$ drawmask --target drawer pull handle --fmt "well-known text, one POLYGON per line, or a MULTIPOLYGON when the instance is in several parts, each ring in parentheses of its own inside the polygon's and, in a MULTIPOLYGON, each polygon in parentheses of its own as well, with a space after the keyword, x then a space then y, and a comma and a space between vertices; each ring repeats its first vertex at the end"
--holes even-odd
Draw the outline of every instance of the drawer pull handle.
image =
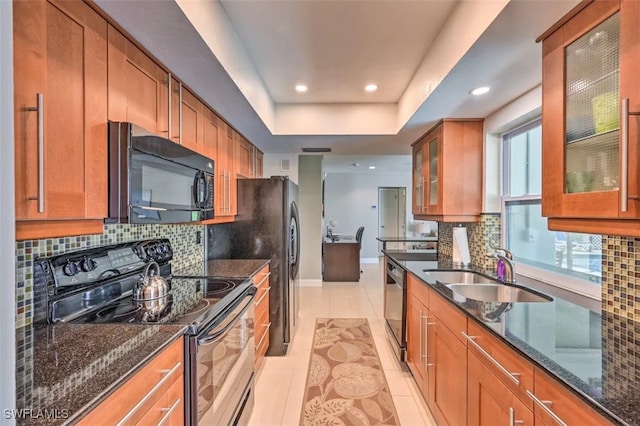
POLYGON ((266 290, 262 296, 255 302, 254 303, 255 306, 258 306, 268 294, 271 288, 272 287, 267 287, 266 290))
POLYGON ((265 280, 271 275, 271 272, 268 272, 261 280, 258 284, 255 284, 256 287, 260 287, 265 280))
POLYGON ((512 381, 517 385, 520 385, 520 380, 515 376, 520 376, 520 373, 513 373, 509 371, 496 360, 478 344, 475 340, 478 336, 470 336, 463 332, 462 331, 462 335, 480 352, 490 361, 512 381))
POLYGON ((119 426, 124 425, 136 412, 142 406, 149 400, 158 389, 162 387, 177 370, 181 367, 182 363, 178 362, 174 367, 169 370, 164 369, 160 371, 164 376, 124 417, 116 424, 119 426))
POLYGON ((518 424, 524 424, 524 421, 522 420, 516 420, 515 417, 515 411, 513 407, 509 407, 509 426, 514 426, 518 424))
POLYGON ((161 410, 162 412, 166 412, 158 424, 158 426, 162 426, 171 416, 172 414, 179 405, 182 399, 178 398, 173 404, 170 408, 162 408, 161 410))
POLYGON ((531 391, 527 390, 526 389, 526 393, 533 401, 536 404, 559 424, 563 426, 567 426, 567 424, 555 413, 547 406, 552 405, 552 401, 546 401, 541 400, 534 395, 531 391))
POLYGON ((264 340, 267 336, 269 334, 269 330, 271 325, 271 322, 267 323, 269 324, 262 325, 267 328, 262 337, 258 343, 255 347, 256 351, 260 347, 264 340))

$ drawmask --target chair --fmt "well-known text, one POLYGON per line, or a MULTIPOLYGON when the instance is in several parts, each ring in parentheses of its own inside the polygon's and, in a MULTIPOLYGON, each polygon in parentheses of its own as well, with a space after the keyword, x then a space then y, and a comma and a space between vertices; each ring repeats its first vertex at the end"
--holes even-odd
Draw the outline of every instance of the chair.
MULTIPOLYGON (((356 232, 355 237, 355 238, 359 245, 359 253, 361 250, 361 243, 364 230, 364 227, 359 227, 356 232)), ((361 268, 360 272, 363 273, 362 269, 361 268)))

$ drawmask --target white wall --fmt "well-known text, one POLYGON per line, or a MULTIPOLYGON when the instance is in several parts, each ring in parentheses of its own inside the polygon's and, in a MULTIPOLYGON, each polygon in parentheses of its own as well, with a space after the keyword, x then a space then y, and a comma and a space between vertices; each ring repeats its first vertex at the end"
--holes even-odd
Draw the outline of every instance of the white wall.
POLYGON ((293 182, 298 183, 299 165, 298 156, 294 154, 264 154, 263 159, 263 176, 267 178, 271 176, 288 176, 293 182), (281 159, 289 159, 290 171, 286 172, 281 170, 281 159))
MULTIPOLYGON (((0 76, 0 197, 2 204, 0 211, 0 327, 0 360, 0 410, 16 408, 15 395, 15 276, 14 187, 13 87, 12 20, 12 2, 0 0, 0 76)), ((0 416, 0 423, 8 425, 16 423, 13 419, 4 419, 4 410, 0 416)))
POLYGON ((378 257, 378 243, 376 239, 378 235, 378 187, 406 187, 407 231, 412 217, 411 212, 412 178, 410 169, 405 173, 382 173, 378 172, 370 173, 327 173, 325 180, 325 227, 331 219, 337 222, 334 232, 353 235, 360 226, 365 226, 361 250, 361 258, 373 258, 378 257))
POLYGON ((300 280, 321 280, 322 242, 322 207, 321 202, 322 180, 322 156, 299 156, 299 203, 301 242, 300 280))

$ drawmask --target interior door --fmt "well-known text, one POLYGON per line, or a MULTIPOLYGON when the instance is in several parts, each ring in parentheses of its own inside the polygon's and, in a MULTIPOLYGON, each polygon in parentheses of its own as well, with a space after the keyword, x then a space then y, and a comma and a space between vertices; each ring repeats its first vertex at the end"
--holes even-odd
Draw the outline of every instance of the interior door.
MULTIPOLYGON (((404 237, 406 234, 406 188, 402 187, 379 187, 379 226, 378 237, 404 237)), ((387 249, 404 249, 404 243, 387 243, 387 249)))

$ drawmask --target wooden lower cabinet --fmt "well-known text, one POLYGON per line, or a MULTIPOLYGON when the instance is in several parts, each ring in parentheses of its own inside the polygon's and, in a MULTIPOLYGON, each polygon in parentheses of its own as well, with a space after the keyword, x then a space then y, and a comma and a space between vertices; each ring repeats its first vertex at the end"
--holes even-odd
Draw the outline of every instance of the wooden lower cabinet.
POLYGON ((576 425, 599 426, 613 424, 556 380, 512 349, 480 324, 465 315, 442 296, 416 277, 408 273, 407 278, 407 364, 437 424, 455 426, 532 425, 539 426, 576 425))
POLYGON ((255 371, 259 368, 265 355, 270 343, 269 337, 269 333, 271 325, 269 308, 270 298, 270 270, 268 264, 256 274, 254 278, 254 282, 257 288, 256 300, 254 303, 255 312, 254 329, 254 337, 256 353, 255 364, 255 371))
MULTIPOLYGON (((433 315, 426 320, 432 323, 429 327, 429 331, 433 330, 432 334, 428 332, 427 352, 428 378, 428 404, 438 424, 445 425, 462 425, 466 423, 467 414, 466 410, 467 378, 467 346, 459 340, 452 330, 449 330, 437 316, 433 315)), ((439 297, 431 293, 430 298, 439 297)))
POLYGON ((407 348, 406 361, 409 368, 422 390, 426 381, 427 372, 424 360, 425 356, 425 345, 426 341, 423 327, 424 323, 423 318, 429 314, 428 310, 415 294, 408 292, 407 315, 407 348))
POLYGON ((407 363, 424 397, 438 424, 445 425, 466 425, 467 365, 467 349, 464 341, 457 337, 456 333, 462 336, 462 332, 466 332, 466 317, 460 318, 454 307, 444 305, 440 296, 428 290, 425 284, 408 273, 407 283, 408 289, 407 316, 407 363), (435 306, 441 316, 453 318, 453 324, 462 329, 453 331, 448 329, 440 318, 434 314, 431 306, 435 306))
POLYGON ((159 424, 165 419, 163 425, 184 425, 184 342, 182 336, 170 345, 151 360, 128 380, 118 388, 98 406, 79 421, 78 425, 115 424, 129 425, 140 424, 159 424))
POLYGON ((468 356, 467 411, 468 411, 467 426, 519 425, 524 426, 533 426, 534 420, 532 411, 518 398, 510 390, 480 359, 470 352, 468 356))
POLYGON ((534 408, 536 426, 554 426, 561 424, 558 420, 562 421, 567 425, 593 426, 610 425, 612 424, 562 385, 541 370, 536 367, 535 374, 535 391, 530 393, 530 397, 534 402, 535 410, 534 408), (542 406, 547 406, 546 411, 542 406), (553 419, 555 415, 557 419, 553 419))

